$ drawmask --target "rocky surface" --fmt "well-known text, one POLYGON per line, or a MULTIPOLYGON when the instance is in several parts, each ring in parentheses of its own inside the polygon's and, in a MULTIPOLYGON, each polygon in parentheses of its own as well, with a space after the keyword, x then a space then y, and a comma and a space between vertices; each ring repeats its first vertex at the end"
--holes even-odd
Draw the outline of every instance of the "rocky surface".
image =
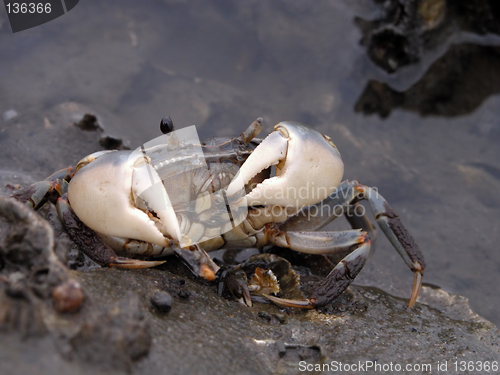
POLYGON ((304 366, 328 366, 320 368, 333 370, 338 364, 376 363, 384 366, 427 364, 436 372, 438 361, 493 361, 500 355, 500 333, 494 325, 471 312, 466 299, 429 286, 424 287, 419 302, 411 311, 406 301, 392 296, 377 288, 352 286, 336 301, 319 311, 301 311, 280 308, 272 304, 256 302, 251 308, 217 295, 216 285, 195 278, 178 259, 172 258, 166 264, 154 269, 124 270, 85 267, 86 271, 70 271, 60 261, 67 258, 68 241, 54 238, 51 226, 31 210, 9 198, 0 197, 0 211, 3 237, 0 246, 0 344, 3 348, 0 355, 0 371, 5 374, 52 373, 58 368, 68 374, 107 373, 158 374, 181 373, 269 373, 282 374, 299 373, 304 366), (158 294, 172 296, 170 310, 157 309, 158 294), (76 308, 59 309, 61 297, 77 304, 76 308), (65 295, 55 291, 70 282, 79 287, 65 288, 65 295))

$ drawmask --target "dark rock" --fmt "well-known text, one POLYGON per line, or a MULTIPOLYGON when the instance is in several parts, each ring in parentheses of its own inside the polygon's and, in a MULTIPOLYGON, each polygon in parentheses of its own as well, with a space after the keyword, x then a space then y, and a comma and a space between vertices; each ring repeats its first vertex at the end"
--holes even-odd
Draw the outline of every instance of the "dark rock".
POLYGON ((166 291, 156 290, 151 297, 151 303, 155 309, 159 312, 164 313, 168 313, 170 310, 172 306, 172 299, 171 295, 167 292, 166 291))
POLYGON ((77 311, 82 303, 83 293, 78 282, 71 277, 68 270, 59 260, 56 254, 56 242, 52 227, 36 213, 25 205, 13 199, 0 196, 0 215, 12 228, 2 240, 0 247, 0 258, 4 259, 4 267, 0 272, 0 300, 3 310, 0 314, 0 327, 16 327, 25 335, 45 333, 46 328, 42 318, 42 305, 53 297, 57 310, 61 312, 77 311))
POLYGON ((178 296, 183 299, 188 299, 192 293, 187 290, 181 290, 178 292, 178 296))
POLYGON ((102 131, 103 129, 101 125, 100 125, 96 116, 92 114, 85 114, 81 120, 77 123, 74 125, 85 131, 102 131))
POLYGON ((107 135, 105 136, 104 136, 99 139, 99 143, 101 147, 107 150, 120 150, 129 149, 129 147, 124 145, 122 139, 115 137, 111 135, 107 135))

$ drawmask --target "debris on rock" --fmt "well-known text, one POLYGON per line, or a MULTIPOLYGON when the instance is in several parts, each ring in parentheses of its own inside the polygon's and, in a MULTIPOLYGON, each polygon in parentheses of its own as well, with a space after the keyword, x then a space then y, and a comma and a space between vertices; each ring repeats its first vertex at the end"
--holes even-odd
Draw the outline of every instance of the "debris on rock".
POLYGON ((100 124, 96 116, 92 114, 85 114, 81 120, 77 123, 74 125, 85 131, 103 131, 103 127, 100 124))

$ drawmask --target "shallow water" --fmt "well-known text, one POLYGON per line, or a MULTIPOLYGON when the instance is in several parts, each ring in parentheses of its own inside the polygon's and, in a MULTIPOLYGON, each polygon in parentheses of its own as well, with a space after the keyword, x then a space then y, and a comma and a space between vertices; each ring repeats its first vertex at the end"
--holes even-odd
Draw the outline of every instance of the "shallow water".
MULTIPOLYGON (((56 146, 40 143, 33 135, 47 127, 46 114, 61 103, 75 102, 90 108, 103 122, 106 132, 126 139, 134 147, 159 135, 157 122, 168 114, 179 128, 196 123, 201 137, 238 134, 257 117, 264 117, 266 133, 281 120, 302 121, 331 136, 342 154, 346 169, 345 177, 377 188, 399 214, 420 245, 428 264, 424 281, 469 298, 474 311, 500 326, 500 255, 496 245, 500 240, 497 229, 500 217, 500 179, 499 156, 500 124, 498 120, 500 80, 495 74, 500 68, 495 35, 480 36, 456 31, 452 26, 436 36, 436 45, 423 53, 421 61, 389 75, 372 62, 360 42, 362 36, 354 21, 356 16, 367 18, 376 16, 378 11, 367 1, 321 2, 311 6, 305 2, 220 1, 216 2, 174 0, 141 2, 86 0, 63 17, 35 28, 12 35, 3 10, 0 14, 0 114, 14 108, 18 117, 0 123, 1 170, 23 172, 36 181, 65 165, 74 163, 83 156, 76 151, 68 160, 50 161, 56 146), (21 122, 33 124, 33 131, 21 134, 40 155, 40 160, 24 160, 14 131, 21 122), (374 106, 373 97, 364 91, 370 79, 393 88, 383 87, 384 101, 374 106), (384 117, 363 114, 358 110, 385 107, 384 117), (464 62, 458 71, 451 62, 464 62)), ((385 239, 381 239, 365 273, 357 279, 357 283, 376 286, 385 285, 396 295, 409 297, 412 275, 385 239), (380 276, 378 284, 372 276, 380 276)))

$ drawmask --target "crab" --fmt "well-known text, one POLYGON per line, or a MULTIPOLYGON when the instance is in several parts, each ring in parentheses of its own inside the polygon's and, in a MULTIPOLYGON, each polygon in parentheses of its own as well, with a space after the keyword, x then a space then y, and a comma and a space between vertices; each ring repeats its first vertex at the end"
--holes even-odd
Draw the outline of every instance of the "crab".
POLYGON ((152 260, 176 253, 196 276, 219 282, 219 293, 226 289, 247 305, 252 306, 252 295, 258 294, 281 306, 312 309, 322 307, 336 299, 350 284, 361 270, 369 255, 374 234, 374 228, 365 213, 352 215, 360 210, 359 202, 367 199, 377 223, 415 276, 409 304, 410 309, 415 303, 421 287, 425 264, 424 258, 417 245, 387 201, 374 189, 354 181, 342 181, 344 166, 338 149, 329 137, 301 123, 289 121, 280 122, 265 139, 255 139, 262 127, 262 119, 258 118, 237 138, 212 138, 192 147, 181 147, 170 122, 164 119, 160 127, 165 136, 162 141, 134 151, 101 151, 83 158, 76 166, 64 169, 14 195, 18 199, 37 209, 47 201, 57 202, 57 211, 64 228, 73 240, 91 259, 104 266, 124 268, 144 268, 158 266, 166 260, 152 260), (218 266, 207 253, 222 248, 263 248, 269 245, 274 245, 309 254, 334 254, 350 251, 316 287, 314 292, 306 299, 285 299, 272 294, 279 294, 279 283, 272 271, 258 268, 250 281, 239 267, 218 266), (346 215, 353 229, 340 231, 318 231, 341 215, 346 215), (197 156, 204 157, 208 168, 192 167, 201 160, 197 156))

